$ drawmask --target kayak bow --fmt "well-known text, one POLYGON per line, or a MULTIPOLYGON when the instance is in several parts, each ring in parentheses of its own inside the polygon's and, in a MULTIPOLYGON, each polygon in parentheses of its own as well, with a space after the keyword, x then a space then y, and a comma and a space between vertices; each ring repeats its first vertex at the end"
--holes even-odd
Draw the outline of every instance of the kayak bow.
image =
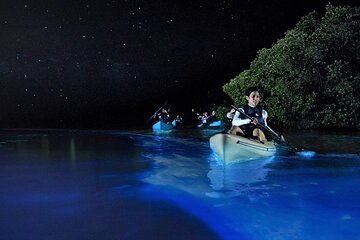
POLYGON ((210 139, 210 146, 217 156, 221 158, 224 162, 226 164, 234 162, 245 161, 268 157, 275 155, 276 151, 276 147, 272 141, 269 141, 265 143, 260 143, 259 141, 240 136, 238 136, 226 133, 219 133, 214 135, 210 139))

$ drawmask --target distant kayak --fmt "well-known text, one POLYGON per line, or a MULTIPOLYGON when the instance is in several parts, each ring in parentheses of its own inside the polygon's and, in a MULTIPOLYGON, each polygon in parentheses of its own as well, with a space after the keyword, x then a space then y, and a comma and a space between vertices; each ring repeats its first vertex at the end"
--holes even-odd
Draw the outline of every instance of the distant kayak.
POLYGON ((267 157, 273 156, 276 152, 276 148, 273 142, 269 141, 265 143, 261 143, 258 141, 253 139, 249 139, 245 137, 232 135, 227 133, 220 133, 213 135, 210 139, 210 146, 217 156, 223 160, 225 164, 241 161, 245 161, 267 157))
POLYGON ((169 130, 173 129, 176 125, 176 121, 174 120, 173 122, 169 123, 164 123, 163 121, 159 121, 155 123, 152 127, 152 129, 156 131, 165 130, 169 130))
POLYGON ((206 124, 202 123, 198 125, 197 124, 197 128, 204 129, 211 129, 220 130, 224 128, 224 126, 223 122, 219 120, 220 121, 215 121, 209 124, 206 124))

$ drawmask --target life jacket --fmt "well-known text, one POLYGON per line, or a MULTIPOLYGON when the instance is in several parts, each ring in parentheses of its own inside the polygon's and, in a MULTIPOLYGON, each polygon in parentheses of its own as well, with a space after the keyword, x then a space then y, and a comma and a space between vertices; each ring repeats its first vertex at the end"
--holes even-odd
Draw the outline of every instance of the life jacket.
MULTIPOLYGON (((250 117, 255 118, 257 118, 258 122, 262 124, 265 124, 265 122, 262 116, 262 114, 263 110, 261 106, 252 107, 248 105, 247 105, 243 107, 244 113, 250 117)), ((245 114, 240 114, 240 118, 243 119, 247 119, 247 117, 243 115, 245 114)))
MULTIPOLYGON (((257 118, 258 122, 264 125, 265 125, 265 122, 262 116, 262 114, 263 110, 261 106, 252 107, 248 105, 244 106, 243 107, 244 113, 250 117, 255 118, 257 118)), ((258 128, 259 127, 252 124, 248 123, 250 124, 241 125, 240 128, 242 129, 246 136, 252 137, 252 131, 256 128, 258 128)), ((245 115, 240 113, 240 118, 243 119, 249 119, 245 115)))

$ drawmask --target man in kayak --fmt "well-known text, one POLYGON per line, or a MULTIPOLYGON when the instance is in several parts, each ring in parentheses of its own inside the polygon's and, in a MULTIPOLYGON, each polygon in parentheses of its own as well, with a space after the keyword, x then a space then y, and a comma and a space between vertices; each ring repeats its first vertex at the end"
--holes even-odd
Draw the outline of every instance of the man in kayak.
POLYGON ((158 117, 160 121, 165 122, 163 123, 168 123, 169 121, 170 115, 166 109, 162 108, 161 112, 157 114, 158 117))
POLYGON ((208 123, 210 124, 218 120, 216 115, 216 111, 214 109, 211 113, 211 114, 208 119, 208 123))
POLYGON ((208 125, 209 121, 208 123, 209 115, 208 117, 208 112, 204 112, 203 115, 199 115, 198 119, 200 120, 203 125, 208 125))
POLYGON ((234 114, 232 122, 232 126, 229 132, 231 134, 243 136, 250 138, 259 139, 260 142, 265 143, 267 140, 264 131, 258 124, 259 123, 264 126, 268 127, 266 120, 268 116, 268 114, 262 107, 258 105, 261 97, 259 90, 255 87, 249 87, 245 92, 245 96, 248 102, 248 104, 244 106, 239 108, 236 112, 233 110, 228 113, 228 117, 234 114), (247 116, 243 115, 244 112, 247 116))

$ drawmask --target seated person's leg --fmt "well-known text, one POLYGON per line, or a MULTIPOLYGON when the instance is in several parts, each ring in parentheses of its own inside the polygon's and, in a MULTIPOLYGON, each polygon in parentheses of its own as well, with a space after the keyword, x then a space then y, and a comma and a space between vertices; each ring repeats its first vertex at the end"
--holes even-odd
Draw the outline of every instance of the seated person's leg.
POLYGON ((232 126, 229 131, 230 133, 231 134, 240 136, 244 136, 244 132, 242 131, 240 127, 236 126, 232 126))
POLYGON ((253 131, 253 136, 258 137, 259 141, 261 142, 265 142, 267 141, 266 137, 264 133, 261 129, 257 128, 256 127, 253 131))

